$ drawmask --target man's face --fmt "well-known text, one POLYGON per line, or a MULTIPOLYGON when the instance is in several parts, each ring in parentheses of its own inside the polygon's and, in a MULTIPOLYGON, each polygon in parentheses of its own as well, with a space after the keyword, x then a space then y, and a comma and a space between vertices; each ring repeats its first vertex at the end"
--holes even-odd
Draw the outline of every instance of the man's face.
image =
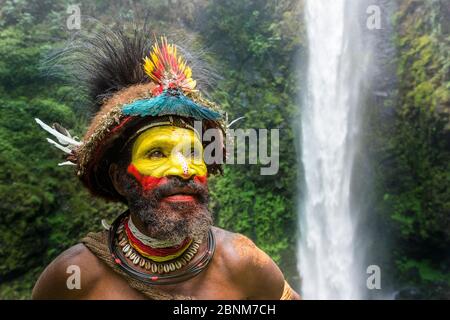
POLYGON ((205 236, 212 222, 212 218, 208 208, 208 192, 206 180, 207 168, 203 160, 203 147, 201 142, 194 131, 173 126, 159 126, 147 130, 137 137, 131 149, 131 160, 127 168, 127 174, 123 175, 119 182, 132 213, 140 219, 149 235, 155 238, 180 242, 187 237, 198 238, 205 236))
POLYGON ((164 177, 173 176, 177 176, 185 180, 192 178, 201 183, 205 183, 207 168, 203 160, 203 147, 201 142, 194 131, 173 126, 158 126, 150 129, 142 133, 134 142, 132 150, 131 163, 128 168, 128 172, 132 173, 141 183, 144 190, 149 190, 159 183, 164 182, 164 177))

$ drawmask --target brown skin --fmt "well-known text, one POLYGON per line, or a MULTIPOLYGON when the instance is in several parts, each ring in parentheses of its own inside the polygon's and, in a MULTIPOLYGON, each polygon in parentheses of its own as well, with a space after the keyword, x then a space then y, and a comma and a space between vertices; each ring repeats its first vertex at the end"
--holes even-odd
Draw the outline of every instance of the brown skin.
MULTIPOLYGON (((216 252, 208 268, 195 277, 178 284, 161 286, 160 289, 169 293, 188 296, 194 299, 280 299, 284 286, 284 278, 282 273, 275 263, 262 251, 255 246, 252 241, 243 235, 232 233, 216 227, 212 228, 216 238, 216 252)), ((32 295, 33 299, 146 299, 143 295, 129 286, 125 280, 97 258, 81 243, 68 249, 53 261, 44 271, 35 285, 32 295), (65 272, 70 265, 76 265, 80 267, 81 273, 81 289, 69 290, 66 285, 67 278, 71 275, 65 272)), ((298 294, 294 293, 295 300, 300 298, 298 294)))
MULTIPOLYGON (((278 300, 282 295, 284 287, 284 276, 273 260, 245 236, 227 231, 216 227, 211 227, 216 239, 216 248, 214 256, 207 268, 195 277, 177 284, 160 286, 159 290, 173 294, 187 296, 197 299, 265 299, 278 300)), ((64 252, 53 261, 43 272, 34 287, 32 295, 33 299, 146 299, 143 295, 129 286, 126 280, 101 261, 82 244, 77 244, 64 252), (71 273, 67 273, 67 268, 72 265, 80 267, 81 289, 68 289, 66 283, 71 273)), ((120 193, 125 195, 127 191, 120 179, 119 168, 113 164, 110 169, 110 175, 116 189, 120 193)), ((137 222, 137 226, 141 232, 146 233, 145 227, 134 214, 132 219, 137 222)), ((199 252, 203 253, 206 249, 206 242, 199 247, 199 252)), ((300 299, 299 295, 293 291, 293 299, 300 299)))

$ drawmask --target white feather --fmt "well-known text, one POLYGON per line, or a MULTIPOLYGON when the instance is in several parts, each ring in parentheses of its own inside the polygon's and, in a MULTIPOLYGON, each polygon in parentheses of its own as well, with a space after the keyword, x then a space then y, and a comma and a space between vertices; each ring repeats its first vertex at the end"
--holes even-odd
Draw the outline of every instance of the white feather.
POLYGON ((75 146, 79 146, 83 143, 82 142, 74 140, 72 137, 63 135, 63 134, 52 128, 37 118, 35 118, 35 120, 43 129, 51 134, 57 138, 60 142, 60 143, 75 146))
POLYGON ((109 230, 111 227, 111 225, 104 219, 102 219, 101 222, 102 225, 105 230, 109 230))
POLYGON ((72 165, 76 165, 76 164, 70 161, 65 161, 67 162, 58 163, 58 166, 72 165))
POLYGON ((245 116, 240 116, 242 117, 237 118, 230 122, 227 126, 227 128, 229 128, 235 123, 240 120, 245 118, 245 116))
POLYGON ((72 154, 71 149, 70 149, 59 144, 53 140, 48 138, 47 139, 48 142, 64 152, 68 154, 72 154))

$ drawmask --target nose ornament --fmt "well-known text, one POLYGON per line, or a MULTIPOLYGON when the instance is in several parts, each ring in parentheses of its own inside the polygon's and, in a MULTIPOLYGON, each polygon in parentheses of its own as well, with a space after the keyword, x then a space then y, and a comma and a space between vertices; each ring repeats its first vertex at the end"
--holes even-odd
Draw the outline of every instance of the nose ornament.
POLYGON ((177 158, 180 162, 182 166, 183 174, 184 176, 188 176, 189 174, 189 169, 188 164, 184 156, 179 152, 177 152, 176 155, 177 158))

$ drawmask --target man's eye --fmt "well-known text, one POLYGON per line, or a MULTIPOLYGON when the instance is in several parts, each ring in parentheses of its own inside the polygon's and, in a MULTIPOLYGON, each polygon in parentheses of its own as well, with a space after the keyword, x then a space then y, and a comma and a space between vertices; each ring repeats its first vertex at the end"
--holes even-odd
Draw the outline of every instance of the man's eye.
POLYGON ((164 153, 163 153, 159 150, 152 150, 154 151, 150 151, 147 155, 148 158, 161 158, 165 157, 164 153))

